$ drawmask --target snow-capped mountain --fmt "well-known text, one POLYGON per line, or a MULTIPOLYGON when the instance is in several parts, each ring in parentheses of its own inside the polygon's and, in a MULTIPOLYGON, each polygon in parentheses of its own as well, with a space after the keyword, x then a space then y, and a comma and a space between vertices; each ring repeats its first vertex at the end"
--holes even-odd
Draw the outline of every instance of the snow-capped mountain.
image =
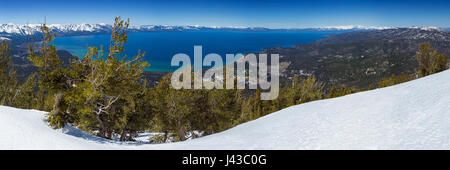
MULTIPOLYGON (((130 26, 129 30, 134 32, 157 31, 190 31, 221 30, 227 30, 250 31, 278 31, 282 30, 287 31, 312 30, 319 31, 346 30, 374 30, 395 29, 395 27, 389 27, 385 26, 381 27, 375 26, 350 25, 342 26, 329 26, 313 28, 302 28, 280 29, 273 29, 261 27, 251 27, 233 26, 229 27, 215 26, 201 26, 197 25, 191 26, 178 26, 156 25, 142 25, 140 26, 130 26)), ((48 27, 54 32, 58 34, 70 35, 80 33, 102 33, 109 32, 113 29, 111 25, 100 23, 102 24, 49 24, 48 27)), ((0 24, 0 35, 26 35, 33 34, 41 32, 40 31, 41 24, 15 24, 10 23, 6 24, 0 24)), ((409 27, 425 30, 440 30, 440 28, 436 27, 409 27)))
MULTIPOLYGON (((47 25, 53 32, 58 33, 65 33, 86 32, 104 32, 111 31, 112 26, 104 24, 68 24, 64 25, 58 24, 49 24, 51 25, 47 25)), ((14 24, 8 23, 10 24, 4 24, 0 25, 0 34, 24 35, 28 35, 32 34, 39 33, 41 25, 39 24, 14 24)))
MULTIPOLYGON (((284 32, 292 32, 296 31, 305 32, 321 32, 325 31, 346 32, 365 31, 363 32, 372 31, 379 31, 401 29, 406 29, 404 28, 368 26, 355 25, 339 26, 331 26, 312 28, 300 28, 276 29, 261 27, 251 27, 233 26, 229 27, 217 26, 201 26, 197 25, 189 26, 150 25, 149 25, 142 25, 138 26, 130 26, 128 30, 130 32, 171 32, 194 31, 233 31, 256 32, 269 32, 273 31, 284 32)), ((7 24, 0 24, 0 35, 1 39, 10 40, 18 44, 28 42, 31 34, 35 38, 39 39, 41 35, 40 30, 41 24, 14 24, 11 23, 7 24)), ((112 26, 107 24, 49 24, 48 27, 59 36, 76 36, 81 35, 104 34, 109 34, 112 30, 112 26)), ((409 27, 409 29, 414 30, 432 31, 449 32, 444 29, 441 29, 437 27, 409 27)))
MULTIPOLYGON (((246 30, 244 29, 253 30, 257 29, 259 28, 241 27, 229 27, 207 26, 200 26, 196 25, 192 26, 179 26, 157 25, 141 25, 139 26, 130 26, 128 30, 132 32, 161 31, 185 31, 218 30, 234 30, 232 29, 241 30, 246 30)), ((70 34, 83 33, 99 33, 110 32, 112 29, 112 25, 104 24, 50 24, 46 26, 48 26, 51 30, 53 32, 66 35, 70 34)), ((28 35, 33 34, 41 32, 40 31, 41 24, 0 24, 0 35, 28 35)))
POLYGON ((364 40, 373 40, 371 39, 385 40, 389 39, 391 40, 395 39, 408 40, 419 40, 423 42, 431 41, 448 42, 450 41, 450 33, 437 27, 409 27, 407 28, 392 28, 379 30, 375 30, 367 32, 356 32, 339 34, 331 35, 331 39, 321 40, 321 42, 326 41, 346 42, 350 42, 364 40))
POLYGON ((332 26, 318 27, 318 29, 327 30, 377 30, 390 29, 394 27, 382 26, 372 26, 354 25, 346 25, 342 26, 332 26))
POLYGON ((0 37, 0 40, 11 40, 8 38, 4 37, 0 37))

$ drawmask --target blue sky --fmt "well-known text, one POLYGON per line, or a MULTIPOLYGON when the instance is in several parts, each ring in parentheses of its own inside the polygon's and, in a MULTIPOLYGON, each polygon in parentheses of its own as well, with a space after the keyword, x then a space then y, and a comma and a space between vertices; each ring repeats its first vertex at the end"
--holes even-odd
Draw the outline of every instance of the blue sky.
POLYGON ((71 23, 112 23, 114 16, 130 17, 132 25, 160 24, 165 25, 196 25, 219 26, 244 26, 278 28, 297 28, 326 26, 349 25, 387 26, 429 26, 450 27, 450 0, 389 0, 369 0, 365 1, 347 0, 338 1, 324 0, 301 1, 265 0, 254 1, 236 0, 163 0, 159 1, 147 0, 62 0, 58 1, 52 0, 0 0, 0 23, 41 23, 45 15, 48 23, 66 24, 71 23))

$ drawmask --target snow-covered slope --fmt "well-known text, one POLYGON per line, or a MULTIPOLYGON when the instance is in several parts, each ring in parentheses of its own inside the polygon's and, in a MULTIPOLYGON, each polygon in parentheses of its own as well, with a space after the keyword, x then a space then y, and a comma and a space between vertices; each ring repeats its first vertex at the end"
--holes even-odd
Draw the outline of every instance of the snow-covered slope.
POLYGON ((62 130, 55 131, 48 127, 44 121, 44 112, 18 109, 7 107, 0 107, 0 149, 450 149, 450 71, 446 71, 423 78, 394 86, 355 94, 337 98, 317 101, 295 106, 285 109, 217 134, 183 142, 164 144, 147 144, 121 143, 113 141, 107 141, 84 133, 70 126, 62 130))

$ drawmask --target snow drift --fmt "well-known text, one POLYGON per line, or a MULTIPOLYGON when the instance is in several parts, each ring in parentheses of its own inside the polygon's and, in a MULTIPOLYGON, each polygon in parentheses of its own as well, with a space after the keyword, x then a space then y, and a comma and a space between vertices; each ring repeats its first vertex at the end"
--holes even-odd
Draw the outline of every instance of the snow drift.
POLYGON ((434 75, 394 86, 350 95, 342 97, 312 102, 291 107, 238 126, 223 132, 200 138, 181 142, 164 144, 132 143, 125 143, 105 140, 85 133, 75 128, 69 126, 61 130, 54 130, 48 127, 44 119, 45 112, 30 110, 24 110, 7 107, 0 107, 0 149, 450 149, 450 71, 445 71, 434 75))

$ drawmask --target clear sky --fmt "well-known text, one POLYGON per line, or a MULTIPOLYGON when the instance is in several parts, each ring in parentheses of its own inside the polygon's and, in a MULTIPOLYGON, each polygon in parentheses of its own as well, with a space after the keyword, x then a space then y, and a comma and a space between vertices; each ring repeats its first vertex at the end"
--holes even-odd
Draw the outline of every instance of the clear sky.
POLYGON ((310 1, 264 0, 252 1, 246 0, 152 0, 24 0, 0 0, 0 23, 42 23, 45 15, 49 24, 88 23, 112 23, 114 16, 122 16, 131 19, 131 25, 146 25, 150 24, 173 25, 237 26, 244 26, 278 28, 297 28, 327 26, 350 25, 383 26, 427 26, 450 27, 450 0, 369 0, 365 1, 361 0, 314 0, 310 1))

